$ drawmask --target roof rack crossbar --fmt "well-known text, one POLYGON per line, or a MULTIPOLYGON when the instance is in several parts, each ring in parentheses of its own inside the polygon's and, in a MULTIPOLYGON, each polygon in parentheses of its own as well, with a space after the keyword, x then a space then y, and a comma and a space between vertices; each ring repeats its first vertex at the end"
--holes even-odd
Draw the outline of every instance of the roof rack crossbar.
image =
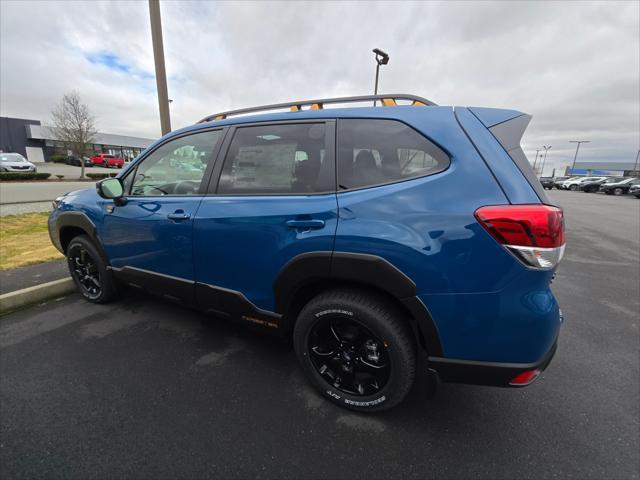
POLYGON ((214 120, 220 120, 228 118, 229 116, 273 110, 280 109, 289 109, 293 112, 302 110, 305 105, 312 110, 319 110, 328 104, 348 103, 374 101, 379 100, 383 106, 397 106, 397 100, 403 100, 412 101, 411 106, 438 106, 433 102, 421 97, 409 94, 383 94, 379 95, 373 95, 342 97, 289 102, 225 111, 209 115, 196 123, 202 123, 214 120))

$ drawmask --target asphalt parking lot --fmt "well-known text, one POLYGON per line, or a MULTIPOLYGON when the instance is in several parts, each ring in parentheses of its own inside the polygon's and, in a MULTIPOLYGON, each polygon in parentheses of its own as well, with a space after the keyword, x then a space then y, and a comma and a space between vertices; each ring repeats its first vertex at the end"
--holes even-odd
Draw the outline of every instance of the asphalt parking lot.
POLYGON ((443 384, 434 398, 429 397, 424 374, 405 403, 390 412, 367 416, 351 413, 325 402, 307 386, 289 345, 150 297, 129 294, 123 301, 107 306, 92 305, 73 296, 0 318, 0 477, 5 478, 183 478, 206 477, 239 478, 581 478, 640 478, 639 414, 640 199, 555 191, 549 194, 565 208, 568 246, 553 287, 566 318, 556 357, 543 377, 529 388, 513 390, 443 384))

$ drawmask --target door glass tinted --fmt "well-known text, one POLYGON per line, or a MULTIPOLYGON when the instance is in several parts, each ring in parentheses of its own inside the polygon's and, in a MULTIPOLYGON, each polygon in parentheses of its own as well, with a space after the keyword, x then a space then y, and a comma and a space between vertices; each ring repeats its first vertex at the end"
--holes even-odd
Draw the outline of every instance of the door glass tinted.
POLYGON ((338 185, 343 189, 349 189, 388 183, 437 173, 447 168, 449 164, 449 158, 444 152, 416 131, 401 122, 391 120, 357 119, 339 119, 338 124, 338 185))
MULTIPOLYGON (((132 178, 131 195, 157 196, 166 195, 194 195, 198 193, 205 171, 221 134, 221 130, 215 130, 184 136, 168 142, 161 146, 144 159, 140 165, 136 168, 132 178)), ((130 182, 125 181, 125 186, 130 182)))
POLYGON ((333 160, 333 155, 325 151, 326 128, 324 123, 305 123, 298 124, 264 125, 238 128, 228 149, 216 193, 227 194, 300 194, 333 191, 335 182, 333 160))

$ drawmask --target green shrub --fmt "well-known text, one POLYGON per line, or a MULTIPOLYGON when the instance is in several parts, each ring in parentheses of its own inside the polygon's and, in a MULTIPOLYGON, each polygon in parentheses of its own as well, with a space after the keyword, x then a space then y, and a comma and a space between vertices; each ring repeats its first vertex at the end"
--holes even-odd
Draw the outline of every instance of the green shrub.
POLYGON ((64 178, 64 175, 58 174, 54 175, 60 180, 64 178))
POLYGON ((51 161, 55 163, 65 163, 67 159, 67 155, 55 154, 53 155, 51 155, 50 160, 51 161))
POLYGON ((85 173, 88 178, 99 180, 97 179, 104 179, 110 177, 114 177, 118 174, 116 173, 85 173))
POLYGON ((43 180, 49 178, 51 174, 49 173, 26 173, 4 172, 0 172, 0 180, 43 180))

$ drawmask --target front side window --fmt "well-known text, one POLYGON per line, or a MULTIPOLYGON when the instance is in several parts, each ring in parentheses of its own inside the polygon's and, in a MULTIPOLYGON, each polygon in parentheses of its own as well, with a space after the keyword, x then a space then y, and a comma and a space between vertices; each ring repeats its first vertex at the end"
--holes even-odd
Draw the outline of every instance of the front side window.
POLYGON ((392 120, 360 119, 341 119, 338 123, 338 184, 341 189, 350 189, 389 183, 432 174, 445 170, 449 164, 449 158, 443 151, 420 134, 403 123, 392 120))
POLYGON ((326 128, 324 123, 304 123, 298 124, 263 125, 237 128, 226 155, 218 186, 217 193, 224 194, 301 194, 332 191, 335 183, 333 161, 333 155, 325 151, 326 128))
POLYGON ((215 130, 189 135, 172 140, 159 147, 143 160, 136 168, 134 172, 125 179, 125 185, 131 184, 131 195, 148 196, 177 195, 194 195, 198 193, 207 167, 212 158, 215 147, 221 136, 221 130, 215 130))

